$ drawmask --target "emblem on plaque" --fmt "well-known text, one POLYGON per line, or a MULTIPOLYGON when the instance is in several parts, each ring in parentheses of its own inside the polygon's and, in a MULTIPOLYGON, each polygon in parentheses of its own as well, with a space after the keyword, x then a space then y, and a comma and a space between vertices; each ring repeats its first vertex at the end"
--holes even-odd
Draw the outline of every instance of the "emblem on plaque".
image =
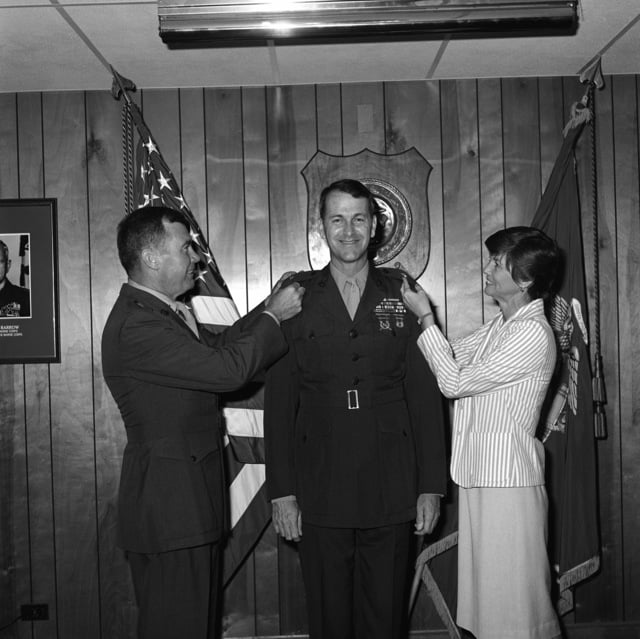
POLYGON ((314 270, 324 267, 329 260, 329 253, 325 242, 318 206, 320 193, 324 187, 337 180, 349 178, 358 180, 367 186, 375 196, 379 209, 376 232, 371 244, 372 259, 375 264, 401 268, 417 279, 424 271, 428 262, 430 246, 430 234, 427 187, 431 164, 413 147, 401 153, 390 155, 379 154, 366 149, 351 156, 336 156, 317 151, 301 172, 305 180, 308 198, 308 247, 310 264, 314 270))

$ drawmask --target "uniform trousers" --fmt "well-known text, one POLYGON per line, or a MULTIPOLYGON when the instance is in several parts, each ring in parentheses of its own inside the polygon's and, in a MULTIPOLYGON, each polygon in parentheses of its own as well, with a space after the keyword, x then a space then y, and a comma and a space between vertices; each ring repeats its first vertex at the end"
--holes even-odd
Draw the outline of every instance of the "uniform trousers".
POLYGON ((138 639, 214 639, 219 636, 221 581, 220 543, 153 554, 127 553, 127 558, 130 566, 138 610, 138 639))
POLYGON ((321 527, 305 523, 299 547, 309 622, 310 639, 398 639, 406 636, 408 619, 408 572, 413 538, 411 521, 401 524, 365 529, 321 527))

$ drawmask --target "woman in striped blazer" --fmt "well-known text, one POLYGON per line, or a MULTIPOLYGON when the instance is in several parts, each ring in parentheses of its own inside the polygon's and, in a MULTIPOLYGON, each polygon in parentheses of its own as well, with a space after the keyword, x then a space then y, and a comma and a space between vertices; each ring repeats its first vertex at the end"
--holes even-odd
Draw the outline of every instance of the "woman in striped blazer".
POLYGON ((544 483, 544 446, 535 435, 544 398, 555 367, 556 349, 553 332, 544 314, 544 303, 552 296, 561 265, 557 245, 541 231, 528 227, 510 227, 491 235, 485 243, 490 255, 485 271, 485 293, 497 301, 500 311, 495 318, 466 337, 448 342, 436 325, 427 293, 417 284, 413 290, 405 279, 403 286, 404 303, 418 316, 423 331, 417 341, 445 396, 455 399, 452 441, 451 476, 459 487, 458 596, 457 623, 479 639, 547 639, 562 636, 550 596, 550 572, 546 546, 548 501, 544 483))

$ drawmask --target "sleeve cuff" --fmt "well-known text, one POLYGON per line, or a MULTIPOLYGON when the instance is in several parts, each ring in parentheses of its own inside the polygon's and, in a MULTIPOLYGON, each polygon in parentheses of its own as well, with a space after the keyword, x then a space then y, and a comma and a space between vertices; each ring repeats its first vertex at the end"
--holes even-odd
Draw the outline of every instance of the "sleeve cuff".
POLYGON ((296 499, 295 495, 289 495, 281 497, 271 499, 271 504, 275 503, 286 502, 296 501, 296 499))
POLYGON ((280 327, 280 322, 278 318, 271 312, 267 310, 263 310, 262 313, 267 315, 270 316, 280 327))

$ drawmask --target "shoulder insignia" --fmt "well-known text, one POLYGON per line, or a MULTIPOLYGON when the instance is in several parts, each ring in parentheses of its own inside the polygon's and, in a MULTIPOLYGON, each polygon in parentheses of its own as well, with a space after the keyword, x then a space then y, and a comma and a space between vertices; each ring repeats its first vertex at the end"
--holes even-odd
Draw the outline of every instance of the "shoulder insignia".
POLYGON ((387 276, 395 279, 402 280, 403 275, 405 275, 410 279, 412 279, 410 275, 401 269, 394 267, 376 267, 376 271, 381 272, 387 276))
POLYGON ((319 271, 299 271, 292 275, 284 281, 282 286, 284 287, 294 282, 300 283, 301 284, 308 281, 312 279, 318 275, 319 271))

